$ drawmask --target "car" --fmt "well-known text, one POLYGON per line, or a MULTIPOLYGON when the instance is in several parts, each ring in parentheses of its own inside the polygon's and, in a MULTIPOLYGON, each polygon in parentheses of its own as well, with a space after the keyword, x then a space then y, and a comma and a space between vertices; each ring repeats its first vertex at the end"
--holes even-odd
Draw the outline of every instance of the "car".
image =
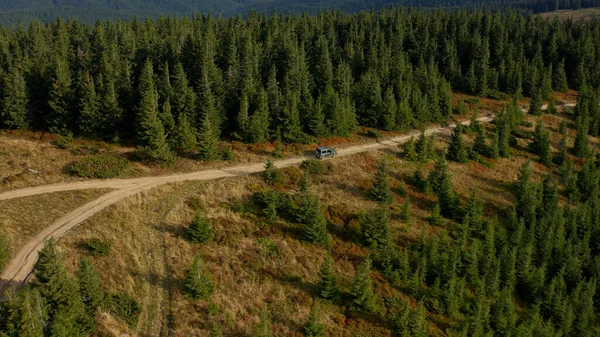
POLYGON ((318 159, 322 160, 328 157, 334 157, 337 155, 337 151, 334 149, 327 147, 318 147, 315 151, 315 155, 318 159))

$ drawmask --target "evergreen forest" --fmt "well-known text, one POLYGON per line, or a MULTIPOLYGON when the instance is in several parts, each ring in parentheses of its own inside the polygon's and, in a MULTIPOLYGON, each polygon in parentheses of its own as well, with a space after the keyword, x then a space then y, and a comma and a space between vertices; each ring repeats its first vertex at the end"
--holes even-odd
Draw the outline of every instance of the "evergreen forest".
POLYGON ((221 138, 255 142, 272 141, 312 143, 314 138, 350 134, 357 125, 390 130, 418 129, 431 122, 443 123, 452 112, 452 91, 460 91, 480 96, 499 98, 529 96, 535 102, 543 102, 552 91, 598 87, 600 83, 600 22, 550 21, 511 13, 418 11, 396 8, 382 11, 352 15, 329 11, 315 16, 250 15, 244 20, 237 18, 225 19, 201 15, 188 19, 161 18, 156 21, 98 22, 92 26, 76 21, 57 21, 50 24, 32 23, 26 29, 0 30, 0 128, 39 130, 96 139, 136 142, 140 156, 149 160, 164 161, 173 157, 172 151, 197 151, 200 159, 216 159, 215 144, 221 138))

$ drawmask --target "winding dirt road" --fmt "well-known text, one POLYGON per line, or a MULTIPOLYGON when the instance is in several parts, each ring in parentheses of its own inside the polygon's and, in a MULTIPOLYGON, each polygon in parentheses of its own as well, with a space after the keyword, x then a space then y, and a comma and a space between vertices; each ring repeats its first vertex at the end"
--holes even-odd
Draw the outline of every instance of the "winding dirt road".
MULTIPOLYGON (((197 180, 209 180, 246 175, 260 172, 264 170, 264 163, 256 163, 233 166, 219 169, 211 169, 190 173, 130 179, 95 180, 82 182, 57 184, 28 188, 0 193, 0 201, 10 199, 42 194, 63 191, 106 188, 115 190, 72 211, 56 221, 34 237, 21 248, 7 265, 0 275, 0 295, 8 288, 18 289, 24 284, 32 273, 38 257, 38 252, 43 248, 45 241, 51 238, 59 238, 73 228, 107 207, 135 194, 149 190, 160 185, 177 182, 197 180)), ((376 143, 353 146, 338 150, 338 155, 343 156, 395 146, 402 144, 419 133, 413 131, 412 133, 376 143)), ((276 161, 275 166, 280 168, 299 164, 310 156, 305 156, 276 161)), ((438 134, 449 133, 456 125, 452 124, 446 127, 430 128, 425 131, 426 134, 438 134)), ((493 120, 493 116, 486 116, 477 119, 481 122, 489 122, 493 120)), ((468 121, 462 123, 468 125, 468 121)))

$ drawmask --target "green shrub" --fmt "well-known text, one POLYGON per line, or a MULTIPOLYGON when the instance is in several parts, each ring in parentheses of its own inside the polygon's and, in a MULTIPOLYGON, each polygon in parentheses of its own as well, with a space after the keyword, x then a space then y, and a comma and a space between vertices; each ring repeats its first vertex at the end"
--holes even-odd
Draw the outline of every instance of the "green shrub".
POLYGON ((376 138, 374 139, 378 140, 382 138, 382 133, 380 131, 376 130, 368 130, 367 132, 367 136, 371 138, 376 138))
POLYGON ((89 255, 96 256, 109 256, 112 247, 110 242, 104 241, 97 238, 92 238, 82 243, 82 247, 89 255))
POLYGON ((54 143, 55 146, 60 149, 68 149, 72 147, 73 139, 73 134, 69 132, 65 135, 61 135, 54 143))
POLYGON ((126 322, 128 326, 133 328, 137 325, 139 317, 140 311, 140 306, 136 300, 128 294, 124 293, 119 293, 115 294, 109 294, 107 297, 107 305, 108 309, 121 318, 126 322))
POLYGON ((203 217, 197 214, 193 219, 188 228, 186 232, 186 238, 190 241, 196 243, 205 243, 211 241, 214 235, 212 225, 203 217))
POLYGON ((79 160, 73 163, 69 166, 69 173, 76 176, 90 178, 113 178, 121 176, 125 174, 129 166, 129 163, 127 159, 110 154, 105 153, 86 157, 79 160))
POLYGON ((310 159, 302 162, 301 166, 300 166, 303 170, 307 171, 312 174, 324 174, 328 172, 328 167, 325 162, 318 160, 314 159, 310 159))

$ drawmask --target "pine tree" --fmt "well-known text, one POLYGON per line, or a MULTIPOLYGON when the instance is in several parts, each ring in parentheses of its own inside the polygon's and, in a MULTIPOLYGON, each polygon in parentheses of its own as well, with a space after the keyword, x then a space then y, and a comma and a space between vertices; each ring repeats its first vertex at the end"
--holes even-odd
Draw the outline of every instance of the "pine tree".
POLYGON ((115 83, 113 79, 107 78, 107 76, 102 76, 101 82, 103 83, 102 90, 99 90, 100 100, 100 109, 102 118, 105 122, 102 129, 103 137, 107 138, 117 136, 120 128, 123 116, 123 110, 120 104, 118 94, 115 88, 115 83))
POLYGON ((205 114, 202 123, 198 140, 200 147, 198 154, 198 159, 206 161, 214 161, 220 159, 219 151, 218 146, 218 139, 213 129, 216 124, 211 121, 210 114, 205 114))
POLYGON ((384 204, 391 202, 393 198, 387 179, 387 170, 385 161, 381 161, 372 186, 369 193, 371 200, 384 204))
POLYGON ((266 142, 268 136, 269 120, 269 108, 267 96, 266 92, 263 90, 261 90, 259 96, 259 101, 257 110, 255 110, 250 120, 250 123, 248 133, 249 134, 248 138, 251 142, 256 143, 266 142))
POLYGON ((433 226, 438 226, 442 224, 443 219, 442 219, 440 206, 438 202, 436 202, 433 207, 430 215, 428 219, 429 223, 433 226))
POLYGON ((464 144, 462 136, 462 127, 456 127, 453 131, 452 135, 448 149, 448 158, 449 160, 461 163, 468 163, 468 153, 464 144))
POLYGON ((490 144, 489 152, 488 156, 493 159, 496 159, 500 156, 499 151, 499 142, 498 133, 496 132, 494 132, 492 142, 491 146, 490 144))
POLYGON ((371 274, 371 259, 368 255, 364 262, 359 265, 356 271, 350 293, 351 301, 350 306, 350 310, 364 314, 369 314, 374 313, 377 309, 376 295, 373 290, 372 282, 370 272, 371 274))
POLYGON ((528 112, 528 114, 533 115, 540 115, 541 113, 541 109, 543 102, 543 95, 540 88, 534 88, 532 93, 531 94, 531 99, 530 106, 528 112))
POLYGON ((550 147, 550 133, 544 129, 541 121, 538 121, 535 128, 533 140, 529 145, 530 150, 536 154, 538 154, 542 163, 547 166, 550 166, 552 162, 552 155, 550 147))
POLYGON ((197 144, 197 139, 195 133, 195 131, 189 122, 187 114, 183 113, 180 113, 177 119, 172 140, 172 147, 179 150, 184 151, 189 151, 193 149, 197 144))
POLYGON ((385 209, 370 209, 359 215, 359 220, 362 240, 365 246, 372 248, 382 247, 390 243, 391 233, 389 226, 389 211, 385 209))
POLYGON ((90 260, 86 258, 80 259, 80 265, 77 273, 77 277, 79 284, 79 289, 83 302, 85 305, 87 310, 93 315, 96 309, 100 307, 103 303, 104 295, 100 287, 101 281, 96 269, 90 260))
POLYGON ((382 104, 383 111, 382 112, 382 118, 383 116, 382 125, 383 129, 390 131, 395 129, 396 127, 395 123, 396 121, 397 106, 392 87, 390 86, 386 91, 382 104))
POLYGON ((504 116, 497 116, 496 129, 498 136, 498 143, 499 153, 500 157, 505 158, 510 158, 510 148, 509 144, 511 129, 509 120, 504 116))
POLYGON ((475 154, 483 156, 488 156, 489 154, 489 150, 487 146, 486 141, 485 129, 481 126, 479 126, 479 127, 475 129, 476 135, 473 146, 472 145, 471 151, 475 154))
POLYGON ((26 83, 20 67, 14 65, 9 67, 8 71, 4 76, 2 80, 3 86, 2 90, 3 94, 2 101, 2 109, 0 115, 3 120, 3 125, 10 129, 25 128, 28 126, 28 112, 27 110, 28 98, 26 90, 26 83))
POLYGON ((568 83, 566 74, 565 69, 565 62, 563 58, 559 64, 555 71, 553 73, 552 82, 552 86, 555 91, 566 92, 568 89, 568 83))
POLYGON ((413 137, 411 137, 404 145, 402 155, 401 153, 402 158, 403 158, 409 161, 415 161, 419 158, 418 157, 415 146, 415 142, 413 137))
POLYGON ((90 319, 85 310, 83 301, 75 282, 68 274, 64 266, 64 260, 62 255, 58 250, 56 242, 52 239, 47 241, 44 247, 40 252, 35 271, 37 289, 39 289, 40 293, 47 303, 49 316, 52 321, 51 336, 76 336, 88 334, 94 325, 89 323, 90 319))
POLYGON ((172 109, 169 97, 163 103, 160 109, 159 117, 162 123, 165 130, 165 134, 166 134, 168 138, 173 138, 173 135, 175 127, 175 122, 172 113, 172 109))
POLYGON ((49 94, 48 104, 50 108, 50 112, 47 117, 46 122, 50 131, 60 133, 64 135, 68 133, 71 128, 73 114, 72 113, 72 99, 71 74, 70 74, 68 62, 61 57, 57 55, 54 60, 52 82, 49 94))
POLYGON ((467 202, 466 211, 465 217, 468 217, 470 225, 477 231, 481 230, 484 221, 483 216, 483 202, 479 197, 476 189, 473 189, 467 202))
POLYGON ((321 209, 320 203, 316 197, 308 196, 302 203, 302 210, 300 211, 303 215, 304 221, 303 237, 308 241, 323 246, 327 246, 329 242, 327 231, 327 221, 321 209))
POLYGON ((564 132, 560 142, 558 146, 558 152, 554 157, 554 161, 557 165, 561 166, 565 161, 567 159, 568 153, 568 136, 566 132, 564 132))
POLYGON ((143 157, 152 161, 167 162, 171 161, 173 158, 168 145, 163 125, 159 118, 158 103, 158 95, 154 84, 152 64, 150 61, 146 61, 139 79, 138 92, 141 98, 137 107, 137 137, 138 153, 143 157))
POLYGON ((194 216, 194 217, 186 231, 186 236, 188 240, 197 243, 206 243, 213 239, 214 234, 212 225, 203 217, 199 215, 194 216))
POLYGON ((213 281, 211 277, 205 269, 205 267, 200 255, 196 254, 192 265, 190 269, 185 272, 185 285, 186 291, 191 298, 198 300, 206 299, 213 293, 214 289, 213 281))
POLYGON ((259 323, 255 328, 252 337, 273 337, 272 329, 271 314, 265 308, 260 315, 260 319, 259 323))
POLYGON ((451 179, 449 175, 445 175, 441 183, 439 191, 437 194, 438 196, 438 201, 440 209, 442 215, 448 218, 452 218, 457 215, 458 207, 459 202, 458 197, 454 192, 451 179))
POLYGON ((79 82, 81 83, 79 109, 81 114, 78 123, 79 129, 82 134, 88 137, 93 138, 98 136, 105 121, 101 118, 100 109, 100 103, 95 87, 93 79, 88 72, 80 74, 79 82))
POLYGON ((320 314, 319 310, 320 310, 318 302, 314 302, 311 308, 307 323, 304 326, 304 335, 308 337, 326 337, 326 330, 324 325, 320 321, 320 314))
POLYGON ((401 209, 401 217, 402 221, 408 224, 410 224, 412 220, 411 209, 411 205, 409 196, 407 195, 401 209))
POLYGON ((577 133, 574 141, 573 152, 574 155, 580 158, 587 158, 590 154, 590 150, 588 140, 588 126, 589 122, 588 122, 587 118, 578 118, 577 125, 577 133))
POLYGON ((332 263, 333 263, 330 253, 328 253, 320 269, 319 276, 319 280, 316 286, 318 296, 326 300, 335 301, 339 298, 340 293, 337 284, 337 278, 333 271, 332 263))
POLYGON ((8 315, 4 319, 6 325, 1 333, 6 332, 6 336, 37 337, 44 337, 44 332, 48 323, 48 315, 45 302, 38 290, 26 288, 20 292, 18 296, 14 299, 8 299, 4 310, 8 309, 8 315))

